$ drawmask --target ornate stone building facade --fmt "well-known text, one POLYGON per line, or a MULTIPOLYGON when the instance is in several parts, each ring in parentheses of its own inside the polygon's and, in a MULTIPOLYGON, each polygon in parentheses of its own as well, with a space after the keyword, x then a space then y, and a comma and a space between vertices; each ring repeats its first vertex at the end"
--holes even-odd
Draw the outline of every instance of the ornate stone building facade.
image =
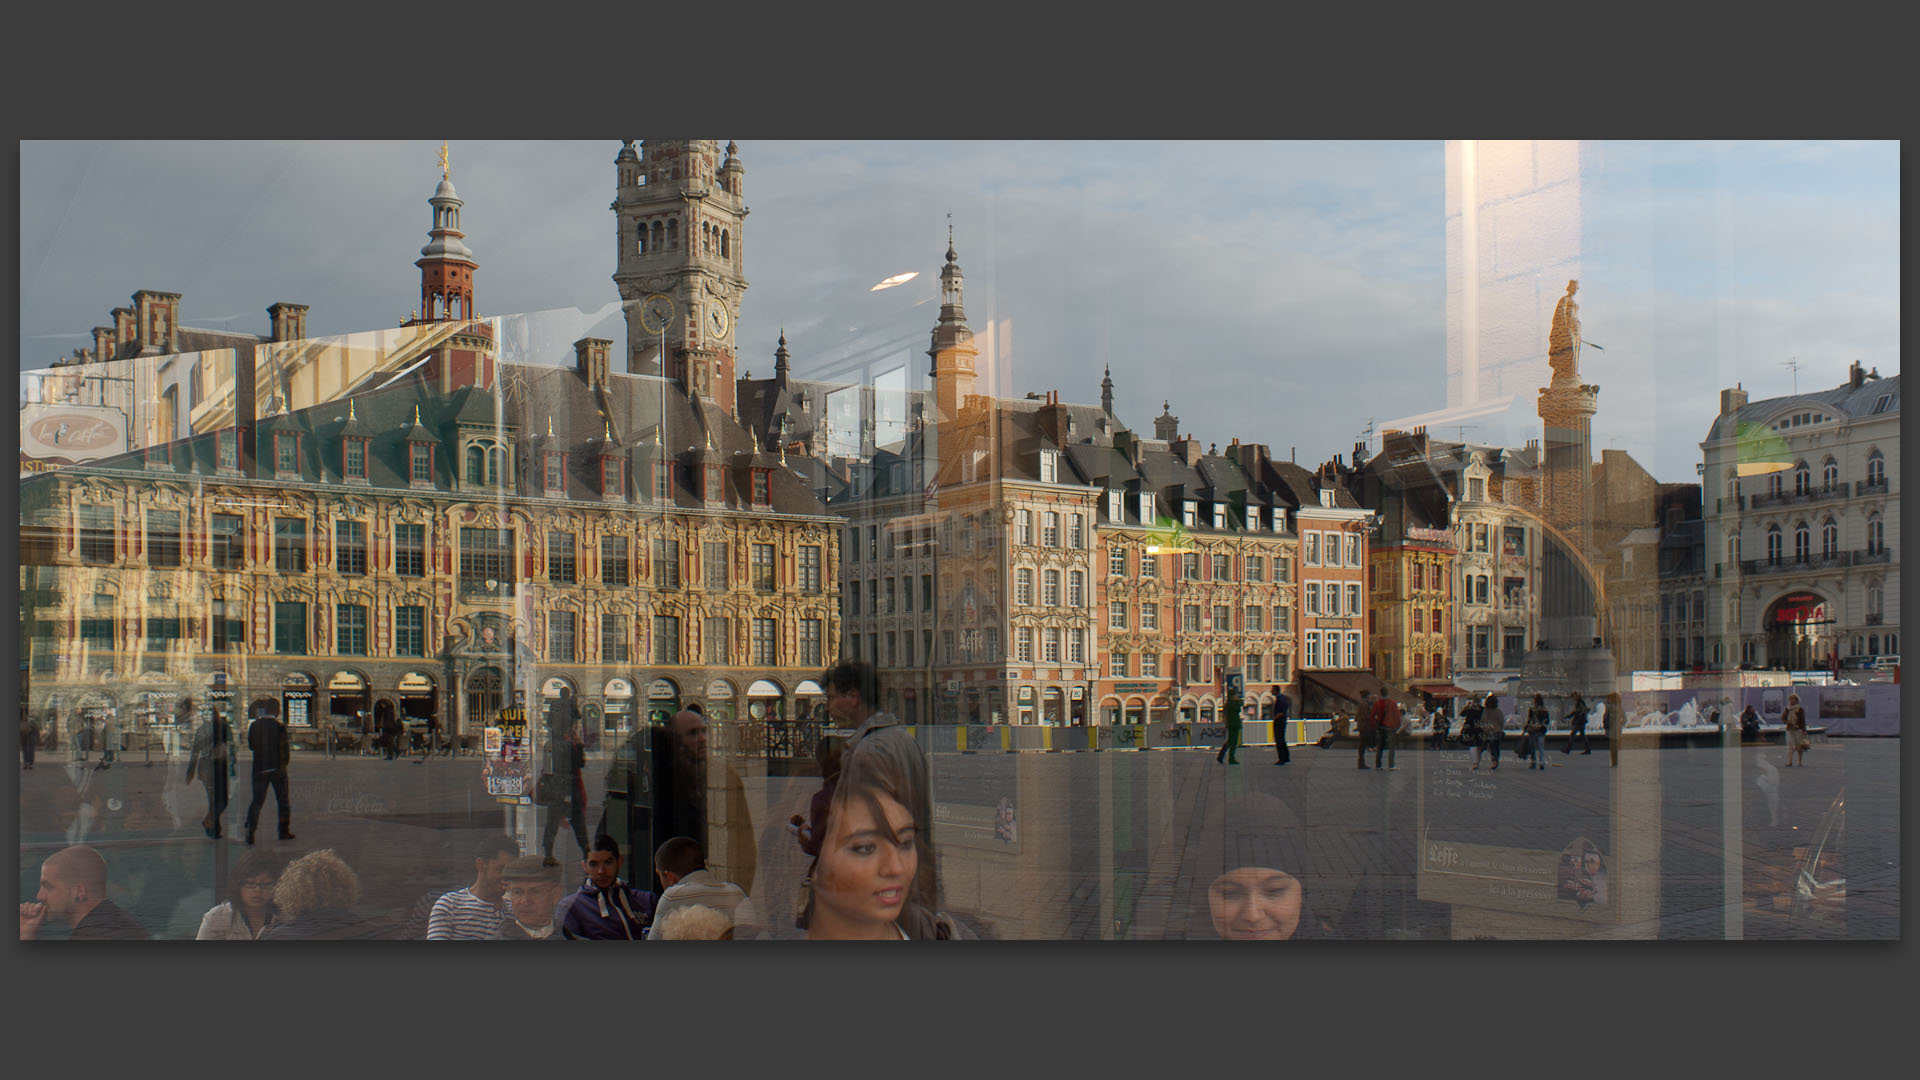
POLYGON ((1722 391, 1720 414, 1702 444, 1706 529, 1704 562, 1712 567, 1705 634, 1725 666, 1829 668, 1836 659, 1899 654, 1899 374, 1883 378, 1854 364, 1845 383, 1833 389, 1752 402, 1739 387, 1722 391), (1744 445, 1751 456, 1780 456, 1781 470, 1741 477, 1744 445))
MULTIPOLYGON (((281 343, 317 380, 310 392, 282 393, 284 364, 251 371, 254 351, 240 348, 222 425, 115 457, 39 473, 23 483, 23 629, 29 645, 29 707, 61 713, 110 708, 126 721, 167 720, 174 698, 205 695, 217 672, 241 700, 280 699, 301 738, 315 737, 324 722, 355 730, 392 712, 471 737, 517 689, 538 703, 570 685, 599 735, 629 730, 643 713, 701 701, 715 719, 787 719, 818 701, 814 680, 840 640, 838 524, 804 477, 758 445, 715 395, 688 392, 684 381, 612 370, 612 341, 581 339, 570 367, 496 362, 495 345, 511 317, 474 317, 473 256, 458 231, 458 200, 445 178, 432 200, 435 227, 420 263, 425 308, 397 335, 408 362, 385 355, 332 369, 349 351, 281 343), (255 403, 238 399, 257 379, 269 390, 255 403)), ((132 357, 111 364, 165 364, 167 357, 132 357)), ((720 243, 737 256, 736 230, 720 243)))

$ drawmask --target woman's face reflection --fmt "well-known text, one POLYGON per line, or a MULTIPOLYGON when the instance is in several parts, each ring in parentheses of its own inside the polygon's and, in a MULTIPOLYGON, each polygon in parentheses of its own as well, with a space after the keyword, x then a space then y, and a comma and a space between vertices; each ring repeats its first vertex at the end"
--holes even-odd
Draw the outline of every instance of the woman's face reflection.
POLYGON ((1290 874, 1271 868, 1247 867, 1227 872, 1216 879, 1208 892, 1214 928, 1221 938, 1231 940, 1285 940, 1291 938, 1297 929, 1301 913, 1302 889, 1299 881, 1290 874))
POLYGON ((867 799, 852 796, 835 809, 815 882, 815 912, 810 929, 812 937, 892 937, 918 866, 915 826, 909 809, 882 793, 875 797, 885 821, 877 821, 867 799))

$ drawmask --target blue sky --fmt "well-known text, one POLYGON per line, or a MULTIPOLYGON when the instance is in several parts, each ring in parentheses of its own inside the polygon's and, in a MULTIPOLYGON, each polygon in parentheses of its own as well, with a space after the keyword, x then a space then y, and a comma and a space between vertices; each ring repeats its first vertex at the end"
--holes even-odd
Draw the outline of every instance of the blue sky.
MULTIPOLYGON (((1203 442, 1260 441, 1309 464, 1348 451, 1366 422, 1436 409, 1445 403, 1445 160, 1442 143, 741 142, 749 216, 743 241, 749 287, 737 332, 740 370, 766 374, 782 327, 800 376, 843 370, 848 353, 880 349, 922 369, 951 211, 972 322, 1005 326, 1012 394, 1058 388, 1067 400, 1097 402, 1102 366, 1112 365, 1121 420, 1145 430, 1164 399, 1203 442), (873 282, 909 269, 922 275, 908 285, 871 294, 873 282)), ((1838 385, 1850 360, 1898 372, 1898 144, 1597 143, 1583 147, 1582 315, 1586 338, 1605 347, 1583 357, 1583 376, 1603 386, 1593 445, 1628 450, 1663 481, 1689 481, 1721 387, 1741 381, 1756 398, 1789 392, 1795 356, 1802 391, 1838 385)), ((309 303, 311 334, 389 327, 414 305, 439 143, 419 143, 23 143, 21 147, 21 356, 31 369, 74 349, 138 288, 183 293, 183 324, 264 332, 270 302, 309 303)), ((601 308, 615 300, 611 202, 618 139, 587 143, 453 143, 451 151, 483 314, 601 308)), ((1465 432, 1475 440, 1519 442, 1538 433, 1523 409, 1465 432)), ((618 320, 592 328, 619 340, 618 320)))

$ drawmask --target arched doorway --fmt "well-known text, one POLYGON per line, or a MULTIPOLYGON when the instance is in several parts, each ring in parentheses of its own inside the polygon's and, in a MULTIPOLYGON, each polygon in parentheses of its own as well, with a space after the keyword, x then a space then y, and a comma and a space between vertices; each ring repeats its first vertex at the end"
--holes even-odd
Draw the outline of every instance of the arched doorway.
POLYGON ((762 679, 756 681, 747 689, 748 715, 755 720, 771 721, 784 719, 784 703, 785 693, 782 687, 774 681, 762 679))
POLYGON ((649 683, 647 690, 647 701, 648 723, 666 725, 680 709, 680 690, 676 682, 670 678, 660 677, 649 683))
POLYGON ((488 666, 475 669, 468 677, 466 687, 466 707, 465 726, 466 732, 477 733, 486 726, 505 704, 505 677, 499 668, 488 666))
POLYGON ((704 693, 706 713, 710 721, 729 722, 735 719, 737 707, 736 698, 736 689, 732 683, 725 679, 716 679, 709 680, 704 693))
POLYGON ((634 686, 628 679, 616 677, 609 680, 604 687, 605 700, 602 733, 611 736, 622 737, 632 729, 634 686))
POLYGON ((403 722, 425 725, 437 715, 437 692, 434 678, 423 672, 411 671, 403 674, 396 687, 403 722))
POLYGON ((1824 596, 1811 591, 1799 590, 1779 597, 1766 610, 1762 623, 1767 636, 1767 659, 1770 666, 1783 666, 1791 670, 1809 670, 1826 665, 1830 648, 1834 648, 1832 607, 1824 596))

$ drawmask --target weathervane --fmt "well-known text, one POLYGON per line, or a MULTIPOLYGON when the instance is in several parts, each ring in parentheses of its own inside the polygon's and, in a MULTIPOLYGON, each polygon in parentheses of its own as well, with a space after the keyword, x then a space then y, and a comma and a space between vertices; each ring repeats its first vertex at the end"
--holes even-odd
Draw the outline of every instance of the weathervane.
POLYGON ((448 143, 444 141, 439 153, 439 160, 443 173, 443 179, 450 179, 448 143))

